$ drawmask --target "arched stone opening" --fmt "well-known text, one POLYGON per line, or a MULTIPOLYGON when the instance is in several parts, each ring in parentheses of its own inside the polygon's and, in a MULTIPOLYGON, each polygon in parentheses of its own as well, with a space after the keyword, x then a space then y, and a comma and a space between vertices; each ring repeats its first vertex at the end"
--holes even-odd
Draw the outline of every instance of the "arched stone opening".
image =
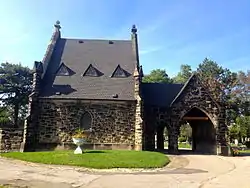
MULTIPOLYGON (((215 154, 217 153, 216 148, 216 128, 209 116, 202 110, 199 108, 195 107, 190 110, 183 116, 181 118, 179 122, 179 128, 183 123, 187 123, 191 126, 192 130, 192 138, 191 145, 192 151, 199 153, 204 153, 215 154)), ((179 130, 179 134, 180 136, 180 132, 179 130)))
POLYGON ((155 149, 160 150, 168 149, 168 143, 169 133, 168 126, 165 124, 161 124, 157 126, 155 133, 155 149))

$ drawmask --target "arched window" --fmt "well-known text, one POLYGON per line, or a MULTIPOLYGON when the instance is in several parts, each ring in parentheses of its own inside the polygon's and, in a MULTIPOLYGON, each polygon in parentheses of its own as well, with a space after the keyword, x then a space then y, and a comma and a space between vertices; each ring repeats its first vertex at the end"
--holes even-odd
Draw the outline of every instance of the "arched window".
POLYGON ((85 112, 81 117, 80 122, 80 128, 86 130, 86 129, 90 129, 91 128, 92 118, 89 112, 85 112))

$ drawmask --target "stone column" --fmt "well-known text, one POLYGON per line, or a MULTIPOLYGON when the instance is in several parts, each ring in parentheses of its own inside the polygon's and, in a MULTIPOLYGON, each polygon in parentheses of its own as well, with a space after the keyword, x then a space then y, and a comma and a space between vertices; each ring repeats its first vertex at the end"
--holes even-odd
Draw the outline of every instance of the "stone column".
MULTIPOLYGON (((142 139, 143 133, 142 131, 143 127, 142 110, 142 100, 140 96, 140 86, 139 75, 137 74, 134 74, 135 80, 135 97, 136 101, 135 118, 135 150, 142 150, 143 138, 142 139)), ((136 73, 136 71, 134 72, 136 73)))
POLYGON ((162 127, 158 126, 157 129, 157 149, 162 150, 164 150, 164 137, 163 130, 164 132, 164 127, 162 127))
POLYGON ((175 123, 173 121, 169 127, 168 134, 168 140, 169 138, 168 143, 169 141, 168 148, 169 152, 173 154, 177 154, 178 152, 178 123, 175 123))
POLYGON ((227 143, 226 137, 227 131, 227 126, 225 120, 225 109, 223 106, 220 110, 219 117, 218 115, 217 122, 218 127, 217 130, 217 135, 218 149, 217 154, 220 154, 226 156, 230 155, 230 149, 227 143))

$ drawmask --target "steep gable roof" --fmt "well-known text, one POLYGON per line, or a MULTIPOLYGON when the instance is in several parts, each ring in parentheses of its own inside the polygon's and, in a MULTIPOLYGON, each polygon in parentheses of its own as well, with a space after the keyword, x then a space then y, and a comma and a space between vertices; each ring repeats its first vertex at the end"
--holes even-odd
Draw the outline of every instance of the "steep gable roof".
POLYGON ((218 107, 220 106, 214 99, 210 94, 210 93, 203 85, 199 79, 196 73, 193 73, 190 77, 186 82, 179 92, 177 94, 173 100, 170 105, 170 107, 179 99, 181 95, 185 90, 188 86, 189 85, 190 85, 192 81, 194 81, 198 82, 198 83, 206 92, 215 103, 218 107))
POLYGON ((111 45, 109 40, 72 39, 60 38, 57 42, 49 63, 48 67, 42 82, 43 87, 41 91, 40 97, 51 98, 68 98, 73 99, 77 98, 84 99, 101 99, 124 100, 135 100, 134 95, 134 76, 129 76, 122 78, 111 77, 115 69, 118 65, 129 73, 133 73, 136 62, 136 58, 132 46, 132 40, 112 40, 111 45), (73 71, 76 73, 70 76, 54 76, 59 67, 62 62, 73 71), (90 66, 94 68, 102 73, 100 76, 82 76, 90 66), (62 95, 56 95, 60 89, 62 95), (114 99, 113 96, 117 94, 119 96, 114 99))

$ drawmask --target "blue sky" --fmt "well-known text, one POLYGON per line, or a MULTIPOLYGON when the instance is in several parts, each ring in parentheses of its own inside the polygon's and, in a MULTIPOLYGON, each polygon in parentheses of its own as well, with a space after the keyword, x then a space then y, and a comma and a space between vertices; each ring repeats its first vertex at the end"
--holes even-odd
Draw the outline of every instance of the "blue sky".
POLYGON ((170 76, 175 75, 179 70, 180 64, 190 64, 194 70, 200 62, 206 57, 213 59, 223 66, 229 68, 234 71, 250 69, 250 0, 188 0, 153 0, 151 1, 141 0, 44 0, 40 1, 28 0, 10 0, 6 1, 1 1, 0 10, 0 22, 1 26, 0 33, 0 62, 8 61, 12 63, 20 63, 32 67, 35 60, 42 60, 44 54, 52 34, 54 22, 60 19, 62 28, 62 36, 72 38, 95 38, 118 39, 130 39, 130 29, 132 24, 136 24, 138 29, 140 56, 140 61, 143 66, 145 73, 149 73, 152 69, 158 68, 165 69, 170 76))

